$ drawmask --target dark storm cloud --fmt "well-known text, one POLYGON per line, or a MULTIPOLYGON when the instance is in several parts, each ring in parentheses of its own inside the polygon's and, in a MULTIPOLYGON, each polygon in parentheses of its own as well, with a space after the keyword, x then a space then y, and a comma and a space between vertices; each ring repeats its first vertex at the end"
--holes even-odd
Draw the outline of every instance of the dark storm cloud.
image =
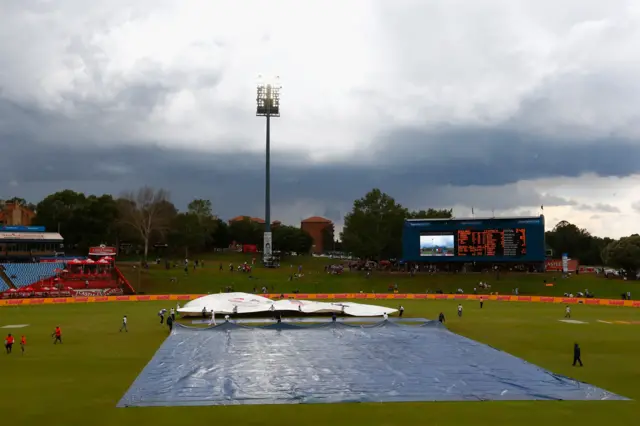
MULTIPOLYGON (((362 162, 317 165, 277 152, 273 153, 272 199, 282 215, 300 219, 287 207, 308 199, 311 209, 300 214, 318 214, 339 221, 350 208, 353 200, 377 186, 411 208, 464 206, 478 210, 510 210, 530 206, 577 206, 574 201, 562 197, 539 194, 532 186, 516 185, 519 181, 594 173, 603 176, 625 176, 640 171, 640 143, 618 139, 583 141, 553 140, 504 129, 466 128, 443 128, 436 132, 425 132, 414 129, 397 129, 380 136, 371 149, 362 154, 374 158, 366 164, 362 162)), ((258 154, 225 154, 193 152, 184 147, 169 149, 151 145, 127 144, 126 129, 93 126, 91 119, 78 123, 29 106, 16 104, 0 99, 0 198, 20 196, 36 202, 48 193, 67 188, 94 193, 118 193, 145 185, 168 188, 176 205, 183 207, 193 198, 211 198, 222 218, 243 214, 261 215, 264 197, 264 158, 258 154), (43 131, 54 131, 74 125, 76 131, 100 133, 118 143, 62 143, 44 142, 43 131)), ((166 89, 148 84, 122 92, 128 104, 153 105, 166 89)), ((581 208, 604 212, 608 207, 596 205, 581 208)))
MULTIPOLYGON (((163 187, 171 191, 173 201, 182 208, 193 198, 208 198, 213 200, 217 211, 223 218, 241 214, 261 215, 264 196, 264 164, 262 156, 250 154, 224 154, 200 153, 149 146, 142 147, 128 146, 101 147, 83 146, 65 148, 48 144, 21 143, 12 145, 0 168, 0 193, 5 197, 17 195, 36 201, 49 193, 67 188, 93 193, 107 192, 115 194, 144 185, 163 187)), ((541 196, 532 189, 476 187, 451 187, 434 176, 418 181, 413 181, 416 171, 388 174, 376 168, 360 166, 310 166, 303 168, 283 165, 292 163, 276 152, 274 161, 272 183, 274 205, 285 206, 293 204, 300 200, 310 200, 324 207, 306 214, 323 215, 339 223, 352 202, 376 185, 410 207, 450 207, 457 204, 473 206, 477 209, 507 209, 525 205, 570 205, 571 201, 556 197, 541 196)))
POLYGON ((575 140, 568 138, 557 139, 521 133, 507 129, 465 128, 466 129, 444 128, 438 131, 427 132, 416 129, 397 129, 380 137, 375 146, 376 157, 408 178, 410 173, 414 180, 428 178, 440 183, 448 183, 456 186, 477 185, 503 185, 524 180, 557 177, 576 177, 586 173, 593 173, 600 176, 610 176, 625 177, 640 171, 640 141, 611 138, 607 139, 575 140))

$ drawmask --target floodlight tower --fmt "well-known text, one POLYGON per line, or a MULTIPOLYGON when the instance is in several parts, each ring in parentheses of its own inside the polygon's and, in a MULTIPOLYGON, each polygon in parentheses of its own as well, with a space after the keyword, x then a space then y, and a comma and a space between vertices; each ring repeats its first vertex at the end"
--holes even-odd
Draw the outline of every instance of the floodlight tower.
POLYGON ((270 121, 271 117, 280 117, 279 106, 281 85, 277 76, 272 83, 266 83, 259 81, 257 87, 257 104, 256 115, 260 117, 266 117, 266 143, 265 186, 265 225, 263 247, 263 261, 268 265, 272 255, 272 239, 270 209, 270 127, 270 121))

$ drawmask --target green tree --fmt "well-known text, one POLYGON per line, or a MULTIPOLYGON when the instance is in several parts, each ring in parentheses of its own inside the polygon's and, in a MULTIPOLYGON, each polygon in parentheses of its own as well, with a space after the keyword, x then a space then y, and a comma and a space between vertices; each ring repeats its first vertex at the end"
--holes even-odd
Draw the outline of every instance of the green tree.
POLYGON ((308 233, 297 227, 281 225, 273 229, 273 248, 282 252, 291 253, 293 252, 303 254, 309 253, 313 244, 313 238, 308 233))
POLYGON ((229 226, 229 230, 232 241, 233 241, 239 244, 253 244, 260 247, 262 244, 264 228, 264 225, 251 221, 249 217, 242 220, 232 222, 229 226))
POLYGON ((36 206, 36 216, 33 223, 42 226, 51 231, 60 231, 65 240, 65 246, 85 252, 91 246, 113 241, 116 237, 116 224, 118 216, 117 204, 111 195, 96 196, 92 195, 88 197, 81 193, 70 190, 65 190, 49 195, 36 206))
POLYGON ((189 203, 187 208, 188 212, 195 215, 202 220, 203 219, 208 219, 213 217, 213 213, 212 204, 210 200, 200 199, 195 199, 189 203))
POLYGON ((361 258, 382 260, 388 258, 400 257, 402 250, 402 243, 401 238, 404 221, 408 214, 407 210, 390 196, 377 189, 373 189, 362 198, 355 201, 352 211, 346 215, 344 229, 340 236, 345 251, 349 252, 356 256, 361 258))
POLYGON ((177 249, 184 250, 184 255, 187 259, 191 254, 204 251, 210 243, 212 239, 212 232, 209 232, 195 213, 178 213, 173 219, 171 223, 171 228, 168 235, 168 243, 172 249, 177 249))
POLYGON ((170 229, 171 224, 177 213, 175 206, 169 201, 169 192, 163 189, 154 190, 153 188, 145 186, 136 191, 131 191, 123 194, 117 203, 121 222, 137 233, 142 241, 144 246, 144 259, 146 260, 148 256, 149 246, 150 240, 154 234, 165 235, 170 229))
POLYGON ((335 249, 335 228, 333 224, 329 224, 323 228, 321 233, 322 237, 322 244, 324 251, 331 251, 335 249))
POLYGON ((444 219, 453 217, 453 209, 434 209, 430 208, 426 210, 421 210, 408 212, 407 219, 433 219, 440 218, 444 219))
POLYGON ((619 240, 609 243, 603 251, 602 256, 606 264, 613 267, 623 269, 626 271, 630 279, 636 279, 637 274, 640 269, 640 236, 636 234, 628 237, 624 237, 619 240))
POLYGON ((229 225, 224 221, 220 219, 215 219, 215 227, 212 233, 212 246, 216 248, 228 248, 232 242, 232 238, 229 225))
POLYGON ((204 251, 212 247, 214 230, 218 224, 218 220, 214 217, 211 201, 202 199, 196 199, 188 204, 188 212, 177 214, 173 220, 169 234, 169 243, 174 248, 183 249, 185 253, 185 257, 189 257, 189 252, 195 253, 204 251))
POLYGON ((612 240, 608 238, 600 238, 591 235, 588 231, 566 221, 561 221, 552 230, 545 233, 546 244, 551 248, 556 256, 560 256, 566 252, 571 258, 578 259, 581 264, 590 265, 600 265, 603 261, 601 254, 604 249, 612 240))
POLYGON ((74 223, 79 229, 81 233, 78 244, 81 248, 86 249, 92 246, 103 244, 114 243, 117 238, 117 232, 118 210, 116 202, 111 195, 106 194, 101 196, 91 195, 85 198, 82 207, 75 212, 74 223))
POLYGON ((36 208, 37 214, 33 221, 34 225, 44 226, 47 230, 54 231, 59 230, 65 237, 67 244, 73 244, 78 230, 74 227, 73 220, 74 216, 77 216, 77 211, 82 209, 85 199, 84 194, 69 190, 63 190, 50 195, 46 197, 38 203, 36 208))

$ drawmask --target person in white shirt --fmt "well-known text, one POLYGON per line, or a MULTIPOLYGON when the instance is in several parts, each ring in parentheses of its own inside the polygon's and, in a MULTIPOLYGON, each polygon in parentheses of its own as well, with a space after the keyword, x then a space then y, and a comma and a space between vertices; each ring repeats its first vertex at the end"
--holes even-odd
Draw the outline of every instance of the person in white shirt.
POLYGON ((404 308, 401 304, 399 307, 399 317, 402 317, 404 312, 404 308))
POLYGON ((461 304, 459 304, 457 309, 458 313, 458 316, 461 317, 462 315, 463 308, 461 304))
POLYGON ((569 305, 566 305, 565 312, 565 318, 571 318, 571 309, 569 305))
POLYGON ((228 322, 229 322, 230 317, 228 316, 230 315, 225 315, 225 321, 228 322))
POLYGON ((175 321, 175 311, 172 307, 170 310, 170 316, 171 316, 173 321, 175 321))
POLYGON ((388 320, 388 315, 385 311, 383 314, 383 320, 386 321, 388 320))
POLYGON ((212 309, 211 312, 211 318, 209 324, 210 326, 215 325, 216 325, 215 318, 215 313, 212 309))
POLYGON ((128 332, 127 323, 127 316, 125 315, 122 320, 122 324, 120 330, 118 331, 122 332, 124 330, 126 332, 128 332))

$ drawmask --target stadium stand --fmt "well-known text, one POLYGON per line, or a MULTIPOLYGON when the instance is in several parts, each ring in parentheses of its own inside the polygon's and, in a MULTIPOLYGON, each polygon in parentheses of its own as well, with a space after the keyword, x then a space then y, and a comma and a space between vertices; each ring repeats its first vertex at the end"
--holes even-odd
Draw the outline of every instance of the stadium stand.
POLYGON ((5 280, 0 279, 0 292, 2 292, 8 290, 9 288, 5 282, 3 281, 5 280))
POLYGON ((56 269, 64 269, 64 263, 4 263, 3 265, 7 276, 11 279, 12 283, 18 288, 26 287, 43 279, 55 276, 56 273, 56 269))

